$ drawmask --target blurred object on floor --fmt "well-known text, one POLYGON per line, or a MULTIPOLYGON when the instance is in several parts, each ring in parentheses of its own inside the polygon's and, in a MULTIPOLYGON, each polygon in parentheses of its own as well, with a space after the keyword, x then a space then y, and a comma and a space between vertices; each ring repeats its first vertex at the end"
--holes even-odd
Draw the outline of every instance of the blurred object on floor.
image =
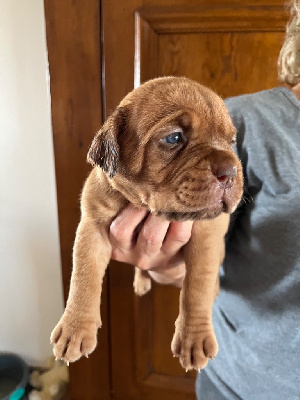
POLYGON ((30 376, 30 384, 34 389, 30 392, 28 396, 29 400, 61 400, 66 392, 69 380, 69 373, 67 365, 61 361, 55 361, 54 357, 49 358, 49 367, 45 372, 41 372, 37 370, 33 371, 30 376))

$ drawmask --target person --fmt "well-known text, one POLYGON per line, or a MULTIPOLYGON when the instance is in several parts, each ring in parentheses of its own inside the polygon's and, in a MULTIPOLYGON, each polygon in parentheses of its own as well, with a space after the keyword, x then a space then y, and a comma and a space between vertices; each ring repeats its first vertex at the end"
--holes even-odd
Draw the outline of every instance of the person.
MULTIPOLYGON (((219 344, 219 353, 198 376, 196 382, 197 398, 201 400, 241 399, 246 400, 300 400, 300 188, 300 1, 293 1, 291 9, 291 18, 280 54, 278 63, 279 79, 287 85, 251 94, 227 99, 226 104, 237 130, 237 152, 242 161, 245 178, 245 197, 249 199, 237 211, 232 223, 226 246, 226 255, 220 276, 221 290, 215 302, 213 315, 215 331, 219 344)), ((190 238, 192 222, 167 222, 129 204, 112 223, 110 231, 114 259, 132 264, 147 270, 153 279, 160 283, 181 286, 185 275, 185 267, 182 257, 182 247, 190 238), (141 226, 140 231, 136 238, 137 227, 141 226)))

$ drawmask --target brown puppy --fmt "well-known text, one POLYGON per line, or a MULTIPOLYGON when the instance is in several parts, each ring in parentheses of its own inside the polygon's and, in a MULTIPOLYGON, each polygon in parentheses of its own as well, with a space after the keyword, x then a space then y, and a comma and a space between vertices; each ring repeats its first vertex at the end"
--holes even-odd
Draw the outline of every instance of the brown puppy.
MULTIPOLYGON (((241 165, 232 148, 235 138, 235 130, 222 100, 210 90, 186 78, 166 77, 149 81, 127 95, 105 123, 94 139, 88 154, 88 161, 95 166, 85 184, 82 195, 81 204, 82 217, 77 230, 73 258, 73 270, 69 296, 64 314, 51 335, 55 356, 68 362, 72 362, 93 351, 96 345, 97 330, 101 326, 100 303, 102 280, 111 255, 111 245, 109 241, 109 226, 116 215, 129 201, 138 207, 145 207, 155 214, 169 220, 198 220, 194 224, 191 239, 185 247, 186 275, 180 297, 180 310, 171 349, 186 369, 201 369, 216 355, 218 348, 212 323, 212 309, 215 293, 218 288, 218 271, 224 255, 224 236, 227 230, 229 215, 236 207, 242 194, 243 181, 241 165)), ((145 294, 151 287, 149 275, 136 269, 134 287, 138 294, 145 294)))

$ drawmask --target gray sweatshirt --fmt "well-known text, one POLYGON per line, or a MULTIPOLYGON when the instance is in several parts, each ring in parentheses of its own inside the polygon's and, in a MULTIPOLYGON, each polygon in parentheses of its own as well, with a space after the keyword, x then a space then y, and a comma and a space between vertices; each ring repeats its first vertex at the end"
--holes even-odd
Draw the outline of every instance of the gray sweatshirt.
POLYGON ((300 400, 300 102, 290 90, 279 87, 274 89, 227 99, 226 104, 238 131, 237 151, 243 165, 245 177, 245 198, 233 219, 233 225, 228 237, 227 248, 221 279, 221 291, 214 307, 214 325, 220 349, 215 361, 210 361, 206 371, 209 377, 225 398, 249 400, 300 400))

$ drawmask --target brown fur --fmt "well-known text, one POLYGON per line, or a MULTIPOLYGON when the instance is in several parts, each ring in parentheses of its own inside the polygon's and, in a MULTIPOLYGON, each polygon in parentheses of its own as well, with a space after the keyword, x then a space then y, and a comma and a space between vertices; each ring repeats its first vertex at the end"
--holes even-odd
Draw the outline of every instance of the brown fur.
MULTIPOLYGON (((102 280, 111 255, 111 246, 108 236, 110 223, 129 201, 137 207, 145 207, 153 213, 169 220, 196 220, 193 226, 192 235, 184 250, 187 271, 180 297, 180 310, 172 343, 173 354, 179 357, 183 368, 201 369, 216 355, 218 348, 212 323, 212 309, 215 293, 218 288, 218 270, 224 255, 224 236, 228 228, 229 215, 236 207, 242 194, 243 179, 241 165, 231 147, 235 136, 235 130, 222 100, 210 90, 186 78, 167 77, 152 80, 127 95, 105 123, 94 139, 88 154, 88 161, 95 165, 84 186, 81 202, 82 216, 77 230, 73 258, 73 270, 69 296, 64 314, 51 335, 55 356, 71 362, 93 351, 96 345, 97 330, 101 326, 100 303, 102 280), (182 142, 174 145, 166 142, 165 138, 174 132, 180 132, 182 142)), ((142 295, 151 288, 151 280, 146 272, 136 269, 134 285, 136 293, 142 295)))

